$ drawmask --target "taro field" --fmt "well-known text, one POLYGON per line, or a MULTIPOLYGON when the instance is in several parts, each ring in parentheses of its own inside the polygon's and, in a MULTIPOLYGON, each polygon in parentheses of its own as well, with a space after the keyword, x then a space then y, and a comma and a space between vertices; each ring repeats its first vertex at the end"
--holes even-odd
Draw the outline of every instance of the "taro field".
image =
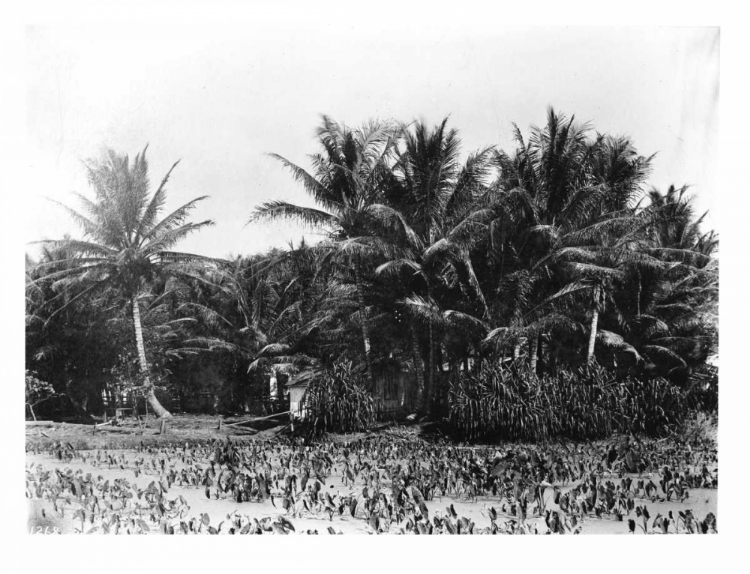
POLYGON ((715 449, 691 449, 673 442, 627 438, 584 444, 570 443, 468 447, 406 439, 396 436, 378 436, 349 442, 341 440, 304 445, 288 440, 249 442, 222 440, 193 441, 167 446, 141 446, 129 449, 76 450, 71 443, 57 442, 46 447, 28 446, 26 460, 26 495, 29 509, 28 528, 30 533, 214 535, 325 535, 333 534, 402 535, 547 535, 604 534, 643 535, 706 534, 717 533, 718 456, 715 449))

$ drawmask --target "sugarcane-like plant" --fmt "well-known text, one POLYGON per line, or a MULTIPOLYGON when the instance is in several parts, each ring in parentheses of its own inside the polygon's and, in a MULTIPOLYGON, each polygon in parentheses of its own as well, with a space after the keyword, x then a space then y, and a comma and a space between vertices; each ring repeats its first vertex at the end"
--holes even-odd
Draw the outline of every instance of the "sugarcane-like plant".
POLYGON ((673 429, 681 422, 685 412, 686 398, 681 390, 664 379, 658 378, 645 381, 629 377, 619 380, 610 372, 595 364, 575 370, 560 370, 551 375, 537 376, 528 369, 500 367, 496 364, 484 363, 476 373, 462 373, 451 389, 449 423, 454 433, 459 437, 473 439, 496 437, 505 439, 538 441, 561 436, 577 440, 602 438, 617 432, 636 433, 659 436, 673 429))
POLYGON ((308 418, 311 422, 315 431, 327 431, 350 432, 365 430, 373 423, 375 414, 373 398, 367 390, 362 376, 355 373, 351 361, 337 362, 330 370, 325 371, 314 378, 308 387, 305 397, 305 406, 308 418))

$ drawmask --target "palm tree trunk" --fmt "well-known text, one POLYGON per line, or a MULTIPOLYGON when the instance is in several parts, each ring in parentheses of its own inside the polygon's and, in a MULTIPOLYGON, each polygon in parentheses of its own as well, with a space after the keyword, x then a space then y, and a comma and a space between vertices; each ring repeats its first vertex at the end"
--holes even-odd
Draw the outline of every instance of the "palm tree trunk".
POLYGON ((529 359, 530 369, 532 373, 536 374, 537 369, 538 355, 538 347, 539 337, 538 333, 534 334, 530 341, 529 355, 529 359))
POLYGON ((637 308, 637 316, 640 317, 641 313, 641 299, 642 289, 641 274, 639 270, 637 271, 638 281, 638 285, 636 302, 637 308))
MULTIPOLYGON (((428 366, 429 370, 428 381, 428 401, 426 407, 426 413, 429 417, 431 410, 431 404, 436 392, 434 376, 435 374, 434 345, 434 335, 432 322, 431 319, 428 326, 429 338, 429 349, 428 366)), ((427 296, 428 294, 428 300, 431 301, 431 290, 428 285, 427 296)))
POLYGON ((362 335, 365 353, 365 360, 366 364, 369 388, 374 392, 374 380, 372 366, 371 349, 367 314, 364 299, 360 265, 360 261, 355 261, 354 266, 355 282, 356 286, 358 303, 361 320, 361 325, 362 335))
POLYGON ((136 294, 131 297, 133 316, 133 322, 140 368, 144 376, 144 390, 146 398, 156 415, 160 418, 167 418, 172 416, 160 403, 156 397, 148 373, 148 365, 146 357, 139 308, 136 294))
POLYGON ((596 336, 597 332, 598 316, 598 310, 594 307, 592 316, 589 341, 588 345, 587 360, 588 365, 593 361, 594 357, 594 352, 596 336))
POLYGON ((412 341, 416 375, 417 382, 416 395, 416 409, 417 413, 422 414, 425 407, 425 392, 424 369, 424 365, 421 354, 418 333, 415 325, 413 323, 411 327, 412 335, 412 341))

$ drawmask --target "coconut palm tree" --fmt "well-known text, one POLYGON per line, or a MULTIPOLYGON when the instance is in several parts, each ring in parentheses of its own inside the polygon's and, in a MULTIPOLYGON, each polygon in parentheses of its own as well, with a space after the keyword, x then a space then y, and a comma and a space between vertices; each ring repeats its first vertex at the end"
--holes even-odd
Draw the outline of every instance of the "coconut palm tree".
POLYGON ((396 255, 378 268, 376 272, 398 278, 408 286, 402 303, 411 321, 412 342, 417 373, 417 411, 429 413, 430 403, 427 396, 434 397, 438 390, 435 384, 436 362, 436 331, 449 325, 478 324, 482 322, 471 316, 486 317, 487 305, 469 256, 472 245, 484 228, 491 212, 486 208, 488 191, 486 185, 490 169, 491 148, 486 148, 470 155, 463 164, 460 159, 460 140, 455 129, 447 129, 447 117, 432 129, 422 122, 403 128, 398 155, 390 176, 382 180, 386 203, 403 215, 404 223, 400 233, 393 233, 386 239, 397 244, 396 255), (458 297, 469 301, 471 309, 442 308, 439 299, 452 289, 462 291, 469 296, 458 297), (422 362, 417 328, 426 325, 428 337, 428 379, 425 384, 420 367, 422 362))
MULTIPOLYGON (((116 361, 122 349, 124 332, 118 322, 109 321, 115 296, 112 290, 105 290, 100 296, 68 303, 77 295, 73 288, 59 293, 53 289, 54 279, 48 280, 44 276, 73 267, 69 260, 75 254, 68 250, 43 246, 38 260, 34 261, 27 257, 26 296, 26 367, 38 372, 43 379, 52 383, 59 394, 66 394, 69 406, 73 406, 80 417, 88 418, 91 411, 100 412, 102 391, 105 386, 104 372, 109 370, 116 361)), ((117 313, 118 320, 122 313, 117 313)))
POLYGON ((549 108, 545 128, 532 127, 528 143, 515 128, 516 150, 513 156, 499 150, 495 159, 500 172, 497 184, 499 190, 495 220, 500 228, 511 228, 514 234, 505 233, 499 247, 504 250, 501 272, 522 288, 511 324, 492 331, 501 337, 525 335, 530 339, 529 364, 535 371, 538 354, 538 338, 550 328, 581 330, 554 310, 555 306, 546 305, 546 313, 532 313, 530 309, 543 309, 542 302, 560 301, 561 296, 571 297, 582 291, 589 291, 591 315, 586 354, 587 362, 592 362, 600 309, 606 297, 603 290, 604 280, 617 273, 622 259, 633 259, 639 253, 628 249, 626 243, 616 244, 611 237, 630 238, 642 223, 635 215, 633 204, 649 171, 652 157, 638 156, 629 139, 598 134, 589 139, 590 126, 578 124, 549 108))
MULTIPOLYGON (((128 156, 108 149, 100 159, 85 161, 87 176, 94 193, 93 199, 76 193, 82 207, 80 211, 60 204, 82 229, 83 239, 44 240, 44 245, 63 248, 73 255, 63 262, 54 262, 55 267, 64 264, 69 268, 46 274, 43 279, 54 281, 53 287, 62 292, 76 292, 62 309, 77 300, 92 297, 108 288, 116 288, 131 306, 133 332, 140 366, 144 379, 142 391, 158 417, 172 416, 156 398, 150 377, 139 304, 147 284, 157 276, 189 277, 191 265, 212 260, 193 254, 170 251, 171 247, 190 234, 212 224, 211 219, 195 223, 187 222, 188 215, 205 196, 194 199, 159 220, 166 201, 166 185, 172 172, 179 162, 175 163, 163 178, 154 194, 150 194, 146 147, 131 162, 128 156)), ((39 268, 48 266, 43 262, 39 268)))
POLYGON ((326 233, 332 256, 345 262, 351 270, 355 286, 360 317, 361 335, 369 384, 373 385, 372 358, 367 307, 365 299, 364 275, 373 257, 389 249, 372 230, 379 229, 381 235, 391 229, 403 227, 403 219, 399 213, 381 202, 380 181, 388 172, 388 161, 393 151, 397 132, 390 123, 371 122, 358 129, 351 129, 324 115, 316 134, 324 153, 310 155, 313 174, 277 154, 270 154, 285 166, 317 204, 316 208, 299 206, 283 201, 270 201, 257 206, 249 221, 292 220, 326 233))
POLYGON ((692 198, 686 194, 687 187, 676 188, 672 185, 664 195, 655 189, 649 192, 650 205, 643 212, 652 214, 654 223, 649 227, 639 249, 646 255, 656 259, 661 265, 634 265, 629 268, 622 288, 617 294, 618 305, 624 310, 623 337, 632 344, 650 365, 662 374, 683 373, 705 361, 715 350, 717 338, 716 309, 718 290, 718 261, 714 256, 718 248, 718 235, 712 232, 703 233, 700 227, 706 215, 697 216, 692 205, 692 198))

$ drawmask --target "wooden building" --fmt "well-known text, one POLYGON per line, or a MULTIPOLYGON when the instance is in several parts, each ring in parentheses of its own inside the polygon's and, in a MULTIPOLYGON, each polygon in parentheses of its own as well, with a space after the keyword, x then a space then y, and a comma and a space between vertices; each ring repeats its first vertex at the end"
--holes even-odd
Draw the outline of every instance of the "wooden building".
MULTIPOLYGON (((376 416, 380 420, 398 419, 406 417, 413 412, 414 404, 414 390, 416 383, 416 374, 411 370, 406 370, 395 368, 382 369, 374 374, 374 399, 376 416)), ((286 386, 289 396, 289 409, 295 417, 303 419, 306 414, 304 400, 307 389, 314 376, 312 371, 302 371, 301 373, 291 376, 286 386)))

